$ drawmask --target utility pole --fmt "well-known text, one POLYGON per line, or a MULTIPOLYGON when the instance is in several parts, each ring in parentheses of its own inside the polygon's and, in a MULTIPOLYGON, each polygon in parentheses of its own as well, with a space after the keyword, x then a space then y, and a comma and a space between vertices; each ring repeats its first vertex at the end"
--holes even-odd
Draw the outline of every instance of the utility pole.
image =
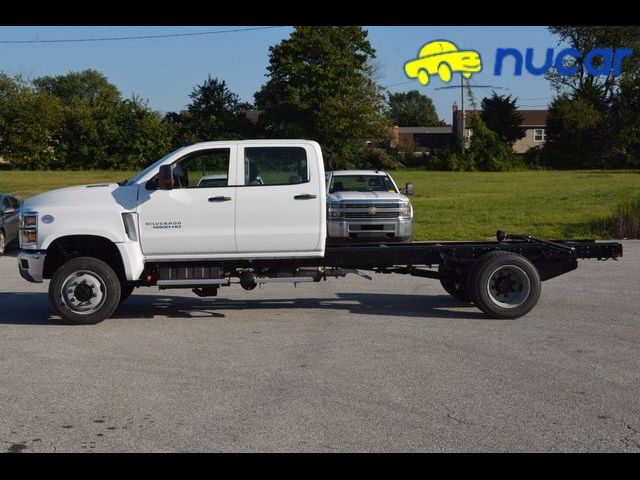
POLYGON ((462 74, 460 75, 461 81, 461 121, 462 127, 461 152, 463 158, 465 155, 465 106, 464 101, 465 103, 464 92, 464 78, 462 74))
MULTIPOLYGON (((462 133, 461 138, 461 152, 464 157, 465 153, 465 93, 464 95, 465 85, 464 78, 461 73, 461 83, 460 87, 454 85, 438 87, 434 89, 437 90, 456 89, 461 88, 461 129, 462 133)), ((482 89, 490 88, 500 90, 510 90, 510 88, 492 85, 474 85, 468 81, 466 87, 470 89, 470 96, 472 93, 471 88, 484 88, 482 89)), ((477 108, 472 95, 470 98, 472 107, 477 108)))

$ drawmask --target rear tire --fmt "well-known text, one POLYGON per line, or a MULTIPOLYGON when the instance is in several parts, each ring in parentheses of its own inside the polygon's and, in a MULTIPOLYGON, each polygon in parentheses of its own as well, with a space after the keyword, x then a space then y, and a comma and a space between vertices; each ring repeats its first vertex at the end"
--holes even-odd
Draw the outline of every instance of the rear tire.
POLYGON ((493 251, 482 256, 477 260, 470 273, 467 283, 467 288, 471 301, 481 310, 492 318, 501 319, 514 319, 525 315, 531 311, 537 303, 541 292, 541 282, 539 273, 534 265, 526 258, 520 255, 502 251, 493 251))
POLYGON ((78 257, 68 261, 56 270, 52 277, 49 287, 49 297, 55 311, 64 321, 75 324, 96 324, 111 316, 119 304, 121 296, 121 285, 118 276, 110 266, 101 260, 91 257, 78 257))

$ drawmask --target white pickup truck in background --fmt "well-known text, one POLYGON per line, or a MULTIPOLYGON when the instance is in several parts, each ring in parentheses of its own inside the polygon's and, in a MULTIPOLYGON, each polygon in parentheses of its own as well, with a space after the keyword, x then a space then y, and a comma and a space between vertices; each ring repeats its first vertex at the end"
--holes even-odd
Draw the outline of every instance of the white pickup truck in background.
MULTIPOLYGON (((497 232, 497 242, 422 242, 327 246, 327 209, 326 181, 321 148, 316 142, 303 140, 250 140, 200 143, 174 151, 131 178, 119 183, 78 186, 51 191, 24 200, 20 213, 18 269, 23 278, 34 283, 49 279, 49 297, 56 313, 67 323, 93 324, 108 318, 135 288, 156 286, 162 289, 191 289, 197 296, 216 296, 219 288, 237 284, 248 291, 266 283, 289 283, 316 282, 353 273, 369 278, 358 270, 409 275, 439 280, 446 291, 463 302, 471 302, 492 318, 516 318, 529 312, 538 301, 542 281, 574 270, 579 258, 617 258, 623 254, 620 243, 551 241, 497 232)), ((394 186, 393 202, 405 202, 388 176, 381 179, 394 186)), ((334 201, 347 196, 333 192, 334 201)), ((409 218, 412 209, 407 205, 403 210, 409 218)), ((370 172, 361 175, 369 184, 370 172)), ((341 177, 336 172, 332 185, 341 177)))
POLYGON ((412 238, 413 210, 410 200, 406 195, 413 195, 414 185, 408 182, 402 194, 390 175, 384 171, 374 170, 340 170, 326 173, 327 185, 327 217, 328 225, 327 230, 328 242, 332 244, 338 243, 371 242, 377 241, 388 242, 410 242, 412 238))

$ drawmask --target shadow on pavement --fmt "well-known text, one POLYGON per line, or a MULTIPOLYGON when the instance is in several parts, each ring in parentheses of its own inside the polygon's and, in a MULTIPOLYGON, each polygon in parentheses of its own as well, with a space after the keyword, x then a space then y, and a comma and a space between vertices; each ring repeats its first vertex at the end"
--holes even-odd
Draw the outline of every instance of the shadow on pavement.
MULTIPOLYGON (((364 293, 338 293, 335 297, 319 298, 263 299, 234 300, 222 298, 201 299, 194 297, 154 295, 133 295, 117 309, 112 318, 125 319, 153 318, 157 316, 165 316, 169 318, 193 318, 198 317, 225 318, 225 311, 237 310, 261 312, 266 310, 285 309, 299 309, 339 311, 362 315, 372 315, 450 319, 489 319, 470 305, 465 305, 446 295, 427 295, 364 293)), ((61 325, 53 313, 46 293, 40 292, 31 293, 20 292, 16 293, 0 293, 0 325, 61 325)))

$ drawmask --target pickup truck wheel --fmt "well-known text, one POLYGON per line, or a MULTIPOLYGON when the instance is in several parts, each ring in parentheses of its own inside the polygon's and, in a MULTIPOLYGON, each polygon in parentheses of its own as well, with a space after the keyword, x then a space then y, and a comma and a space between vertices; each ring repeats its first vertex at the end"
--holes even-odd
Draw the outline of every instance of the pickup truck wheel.
POLYGON ((458 300, 465 303, 470 303, 471 301, 467 292, 466 277, 459 279, 452 275, 448 276, 446 271, 441 268, 439 270, 440 276, 440 282, 445 291, 458 300))
POLYGON ((523 256, 503 251, 494 251, 481 256, 473 267, 468 278, 467 287, 471 300, 481 310, 492 318, 501 319, 514 319, 527 314, 537 304, 541 291, 541 282, 539 274, 535 266, 523 256))
POLYGON ((133 285, 129 285, 129 284, 125 283, 121 284, 121 291, 120 298, 119 302, 120 304, 127 300, 133 292, 135 288, 133 285))
POLYGON ((121 285, 118 277, 112 268, 104 262, 98 259, 90 257, 80 257, 69 260, 54 272, 49 287, 49 296, 55 310, 65 321, 76 324, 96 324, 111 316, 119 304, 121 296, 121 285))

